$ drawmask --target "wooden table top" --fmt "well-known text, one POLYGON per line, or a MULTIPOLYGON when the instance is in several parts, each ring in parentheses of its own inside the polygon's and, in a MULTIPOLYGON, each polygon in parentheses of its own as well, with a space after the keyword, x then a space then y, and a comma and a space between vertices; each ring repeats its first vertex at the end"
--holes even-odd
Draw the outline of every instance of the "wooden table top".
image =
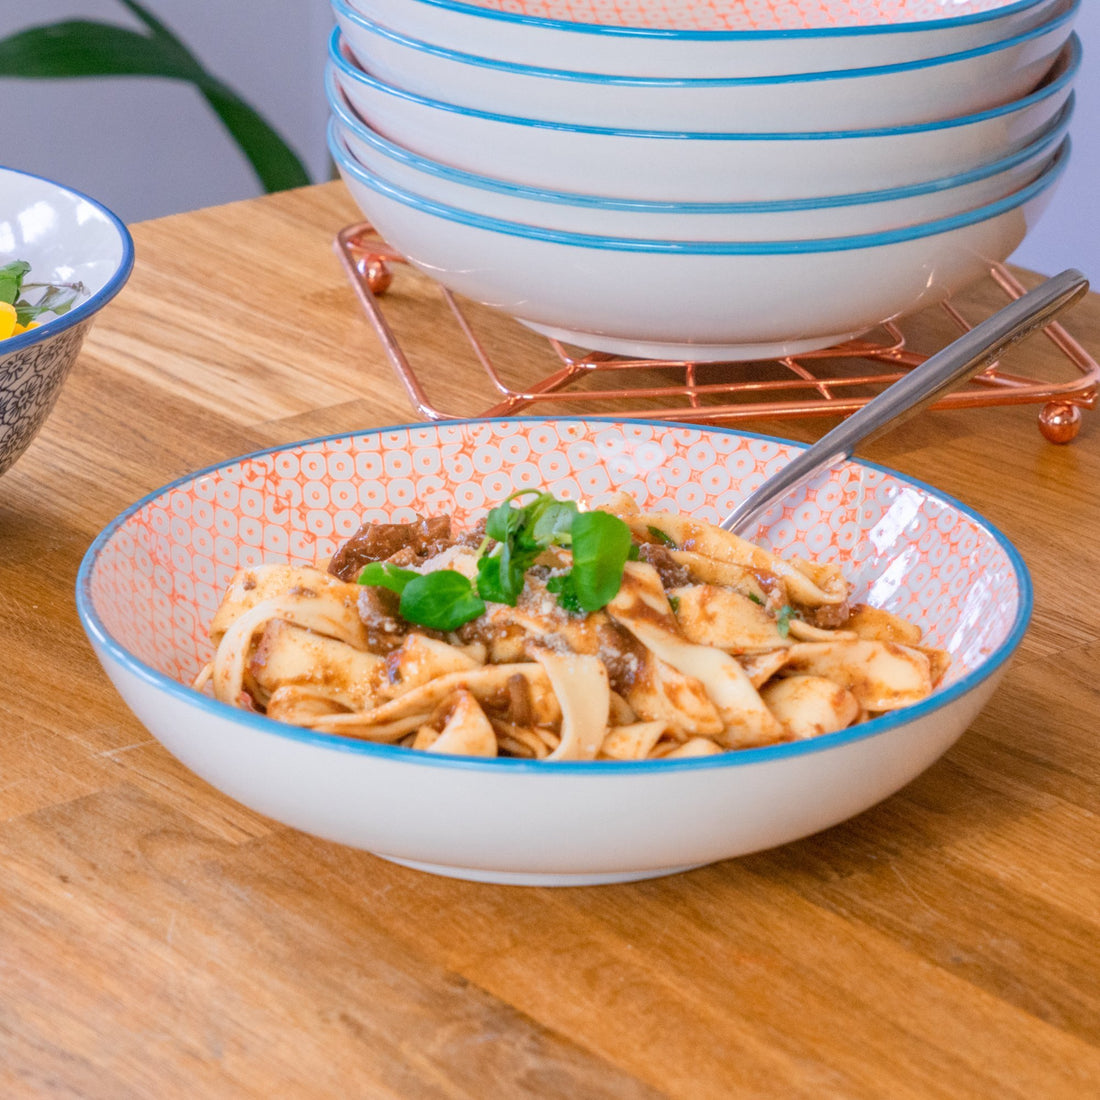
MULTIPOLYGON (((79 625, 72 591, 80 558, 98 531, 129 504, 181 474, 252 450, 319 435, 413 420, 412 410, 334 255, 333 234, 359 216, 340 183, 135 225, 137 264, 128 286, 100 317, 44 431, 0 482, 0 643, 8 671, 0 683, 0 1095, 7 1097, 743 1097, 1081 1097, 1100 1094, 1100 606, 1092 587, 1100 573, 1100 412, 1086 412, 1076 441, 1057 447, 1039 434, 1034 404, 926 412, 861 453, 956 496, 998 525, 1018 546, 1035 580, 1035 620, 998 693, 950 753, 900 793, 848 823, 780 849, 641 884, 552 890, 484 885, 429 875, 293 831, 235 804, 179 765, 130 714, 101 671, 79 625)), ((414 329, 424 373, 441 403, 466 400, 472 381, 453 327, 416 283, 393 299, 414 329)), ((1100 350, 1100 295, 1092 294, 1064 316, 1065 327, 1095 356, 1100 350)), ((1041 335, 1011 352, 1019 370, 1059 370, 1061 354, 1041 335)), ((835 420, 751 421, 750 429, 812 440, 835 420)))

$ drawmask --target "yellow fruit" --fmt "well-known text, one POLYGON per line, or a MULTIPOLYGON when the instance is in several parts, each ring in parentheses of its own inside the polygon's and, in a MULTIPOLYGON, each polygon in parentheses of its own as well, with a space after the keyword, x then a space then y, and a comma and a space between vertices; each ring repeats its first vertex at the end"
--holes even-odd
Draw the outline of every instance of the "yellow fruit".
POLYGON ((0 301, 0 339, 6 338, 12 335, 15 331, 17 323, 17 314, 15 308, 9 303, 0 301))

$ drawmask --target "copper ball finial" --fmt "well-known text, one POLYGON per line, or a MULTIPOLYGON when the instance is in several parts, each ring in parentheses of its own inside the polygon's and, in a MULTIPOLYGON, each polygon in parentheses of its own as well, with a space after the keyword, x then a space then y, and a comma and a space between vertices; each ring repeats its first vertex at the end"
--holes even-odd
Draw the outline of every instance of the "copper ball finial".
POLYGON ((1071 442, 1077 435, 1081 425, 1082 416, 1080 408, 1076 404, 1052 402, 1044 406, 1039 416, 1039 427, 1042 434, 1050 443, 1065 444, 1071 442))

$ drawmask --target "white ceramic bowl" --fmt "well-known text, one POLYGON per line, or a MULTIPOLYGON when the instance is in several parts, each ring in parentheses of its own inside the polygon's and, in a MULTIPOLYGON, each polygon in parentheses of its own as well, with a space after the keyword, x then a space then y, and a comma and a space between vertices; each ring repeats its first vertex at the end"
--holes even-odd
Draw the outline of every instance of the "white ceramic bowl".
POLYGON ((540 486, 574 499, 621 488, 653 510, 676 510, 714 521, 799 449, 797 444, 714 428, 604 420, 530 420, 522 418, 388 428, 290 445, 198 472, 152 493, 108 525, 86 553, 77 582, 77 611, 98 657, 124 700, 158 740, 185 765, 233 799, 290 826, 406 864, 448 875, 513 884, 572 885, 652 877, 794 841, 858 814, 914 779, 957 740, 992 693, 1030 620, 1031 590, 1026 568, 1007 539, 965 505, 870 463, 847 462, 810 490, 789 518, 773 522, 762 538, 781 554, 835 560, 863 598, 919 622, 929 644, 947 648, 953 661, 945 683, 924 702, 841 732, 813 739, 695 759, 622 763, 553 763, 438 755, 310 732, 224 705, 187 687, 210 654, 206 630, 233 570, 266 561, 305 564, 325 558, 364 520, 409 521, 414 513, 450 512, 463 525, 518 487, 540 486))
POLYGON ((334 80, 355 111, 375 131, 410 150, 456 168, 538 188, 659 201, 708 202, 791 199, 905 186, 971 169, 1013 153, 1037 138, 1065 106, 1082 59, 1077 35, 1071 35, 1047 81, 1033 93, 1009 105, 940 122, 870 130, 833 130, 766 134, 616 129, 546 124, 517 116, 475 111, 404 92, 366 75, 346 58, 337 29, 329 45, 334 80))
POLYGON ((327 89, 333 113, 334 141, 343 143, 349 153, 373 175, 425 198, 477 214, 568 232, 674 240, 785 240, 877 232, 961 213, 1004 197, 1034 181, 1057 156, 1074 111, 1071 101, 1042 136, 1015 154, 965 173, 892 190, 772 202, 658 203, 535 189, 457 170, 406 150, 375 133, 354 114, 333 82, 330 69, 327 89))
POLYGON ((956 216, 881 233, 791 241, 671 241, 570 234, 477 215, 418 197, 369 173, 336 141, 329 146, 341 175, 363 212, 388 243, 415 265, 453 291, 507 313, 534 330, 582 348, 638 357, 698 361, 776 358, 829 346, 935 303, 981 277, 1015 250, 1043 208, 1068 159, 1062 154, 1041 177, 1009 197, 956 216))
POLYGON ((561 10, 502 0, 494 4, 465 3, 460 0, 347 0, 351 7, 368 19, 397 32, 442 47, 523 65, 646 77, 709 77, 758 76, 837 70, 908 62, 980 48, 1031 30, 1046 19, 1059 0, 1036 0, 978 5, 880 5, 880 13, 894 15, 894 21, 842 22, 861 13, 858 5, 783 4, 764 9, 718 2, 708 6, 692 1, 680 8, 662 3, 666 25, 632 26, 610 20, 631 10, 629 5, 596 3, 587 10, 574 2, 561 10), (802 16, 801 24, 783 25, 782 16, 802 16), (751 11, 754 22, 737 22, 751 11), (835 22, 822 24, 825 15, 835 22))
POLYGON ((1043 79, 1069 35, 1080 0, 1063 0, 1056 15, 1024 34, 962 53, 895 65, 789 75, 698 79, 625 77, 558 69, 536 69, 455 52, 401 36, 359 16, 341 0, 331 0, 335 16, 354 62, 370 75, 393 87, 476 110, 493 111, 502 103, 531 119, 575 125, 722 132, 733 129, 760 134, 796 130, 861 129, 927 122, 997 107, 1026 95, 1043 79))
POLYGON ((0 166, 0 267, 21 259, 32 265, 26 281, 37 283, 82 283, 86 292, 70 311, 40 323, 38 327, 0 341, 0 474, 9 468, 24 452, 47 419, 97 313, 117 294, 129 277, 134 260, 133 243, 127 228, 110 210, 85 195, 44 178, 0 166))

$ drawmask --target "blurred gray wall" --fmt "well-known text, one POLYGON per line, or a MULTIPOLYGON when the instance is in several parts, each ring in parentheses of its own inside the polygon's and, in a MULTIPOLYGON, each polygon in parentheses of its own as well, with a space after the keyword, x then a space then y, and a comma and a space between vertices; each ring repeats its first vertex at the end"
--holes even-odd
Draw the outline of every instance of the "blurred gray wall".
MULTIPOLYGON (((251 171, 199 95, 190 88, 168 81, 117 78, 98 80, 36 82, 0 79, 0 100, 6 105, 0 125, 0 163, 36 172, 91 193, 129 222, 254 195, 260 192, 251 171)), ((281 131, 303 160, 315 181, 328 178, 322 74, 331 17, 328 0, 146 0, 147 6, 175 30, 203 60, 207 68, 230 83, 281 131)), ((1047 274, 1075 265, 1100 284, 1100 0, 1084 0, 1077 24, 1087 55, 1077 86, 1078 107, 1072 127, 1074 150, 1069 170, 1040 222, 1012 259, 1047 274)), ((92 18, 139 26, 117 0, 1 0, 0 37, 30 25, 71 17, 92 18)))

